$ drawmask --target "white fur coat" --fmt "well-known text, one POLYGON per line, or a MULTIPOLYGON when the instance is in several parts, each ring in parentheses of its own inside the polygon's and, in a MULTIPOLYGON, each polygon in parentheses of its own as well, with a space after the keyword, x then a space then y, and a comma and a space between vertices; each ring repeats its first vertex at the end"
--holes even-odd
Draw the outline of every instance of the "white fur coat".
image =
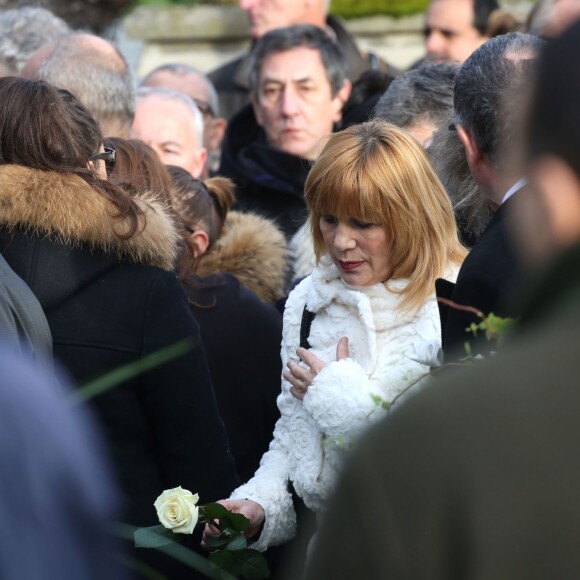
POLYGON ((299 361, 295 351, 299 347, 301 322, 304 306, 317 314, 312 323, 309 340, 312 352, 329 363, 315 378, 302 402, 291 395, 289 383, 282 378, 282 390, 277 402, 282 415, 275 427, 273 440, 254 477, 230 496, 235 499, 248 498, 262 505, 267 515, 259 540, 251 547, 260 550, 286 541, 295 534, 295 515, 288 487, 289 480, 306 505, 315 512, 320 512, 335 483, 346 451, 365 428, 385 414, 379 400, 390 402, 408 386, 430 370, 428 365, 435 366, 441 339, 440 317, 434 293, 417 314, 405 314, 396 308, 401 302, 400 295, 390 290, 399 290, 407 284, 406 280, 391 281, 387 288, 382 284, 362 288, 349 286, 342 281, 334 264, 323 259, 310 276, 301 282, 290 295, 286 305, 281 356, 284 367, 290 358, 299 361), (336 362, 336 345, 343 335, 349 338, 349 358, 336 362))

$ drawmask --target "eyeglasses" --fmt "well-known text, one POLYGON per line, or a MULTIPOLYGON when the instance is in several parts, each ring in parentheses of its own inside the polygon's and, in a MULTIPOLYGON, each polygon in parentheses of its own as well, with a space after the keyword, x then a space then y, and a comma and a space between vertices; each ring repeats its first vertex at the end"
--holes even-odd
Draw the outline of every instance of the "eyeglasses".
POLYGON ((116 157, 116 151, 113 149, 108 147, 104 147, 104 151, 95 154, 90 157, 90 161, 104 160, 107 173, 110 174, 113 170, 115 165, 116 157))
POLYGON ((199 109, 203 116, 209 116, 213 118, 215 115, 214 111, 212 109, 211 105, 207 102, 197 99, 193 98, 193 100, 199 109))

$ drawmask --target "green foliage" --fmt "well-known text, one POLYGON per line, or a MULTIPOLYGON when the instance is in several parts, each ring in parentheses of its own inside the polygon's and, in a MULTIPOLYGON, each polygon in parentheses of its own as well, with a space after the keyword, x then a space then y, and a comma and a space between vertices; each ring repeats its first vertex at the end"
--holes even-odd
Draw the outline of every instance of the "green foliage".
POLYGON ((175 541, 173 532, 162 525, 148 527, 135 529, 134 538, 135 547, 142 548, 158 548, 172 543, 175 541))
POLYGON ((331 5, 331 13, 332 13, 347 19, 379 15, 386 15, 398 17, 420 13, 426 10, 429 0, 332 0, 331 5))
MULTIPOLYGON (((498 345, 501 346, 506 336, 512 329, 515 323, 515 319, 507 317, 506 318, 497 316, 493 313, 490 313, 487 317, 481 316, 482 320, 478 323, 473 323, 465 330, 477 337, 479 332, 485 332, 486 340, 496 340, 498 345)), ((469 350, 467 354, 471 354, 469 350)))
MULTIPOLYGON (((379 15, 388 15, 397 17, 419 13, 425 11, 428 5, 429 0, 332 0, 331 5, 331 13, 347 19, 379 15)), ((138 0, 136 4, 148 6, 184 6, 211 5, 215 6, 226 5, 237 5, 239 0, 138 0)))

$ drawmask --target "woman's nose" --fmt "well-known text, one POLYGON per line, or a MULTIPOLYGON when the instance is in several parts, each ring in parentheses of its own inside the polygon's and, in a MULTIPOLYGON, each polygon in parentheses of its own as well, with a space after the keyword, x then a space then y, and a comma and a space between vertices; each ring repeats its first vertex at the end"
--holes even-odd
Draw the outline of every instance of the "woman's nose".
POLYGON ((351 227, 346 224, 339 223, 337 227, 335 236, 334 241, 334 245, 336 249, 340 251, 344 251, 356 247, 356 239, 354 235, 351 227))

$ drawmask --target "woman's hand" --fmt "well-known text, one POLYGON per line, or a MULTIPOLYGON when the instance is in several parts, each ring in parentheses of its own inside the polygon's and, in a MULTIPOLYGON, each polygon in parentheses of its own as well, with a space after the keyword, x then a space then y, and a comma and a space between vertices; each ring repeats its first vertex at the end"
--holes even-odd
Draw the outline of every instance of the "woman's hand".
MULTIPOLYGON (((292 384, 290 391, 293 396, 302 401, 314 378, 327 364, 327 363, 309 351, 303 348, 298 348, 296 352, 298 356, 307 366, 307 368, 301 366, 294 361, 290 360, 287 364, 289 370, 283 372, 283 377, 292 384)), ((341 360, 349 357, 348 341, 348 337, 342 337, 337 344, 337 349, 336 360, 341 360)))
MULTIPOLYGON (((250 520, 250 527, 242 533, 248 540, 259 534, 265 519, 265 512, 261 505, 251 500, 245 499, 243 500, 220 500, 217 502, 233 513, 238 513, 243 515, 250 520)), ((202 546, 206 547, 205 543, 208 538, 214 536, 219 536, 220 532, 217 528, 207 523, 203 533, 202 542, 202 546)))

